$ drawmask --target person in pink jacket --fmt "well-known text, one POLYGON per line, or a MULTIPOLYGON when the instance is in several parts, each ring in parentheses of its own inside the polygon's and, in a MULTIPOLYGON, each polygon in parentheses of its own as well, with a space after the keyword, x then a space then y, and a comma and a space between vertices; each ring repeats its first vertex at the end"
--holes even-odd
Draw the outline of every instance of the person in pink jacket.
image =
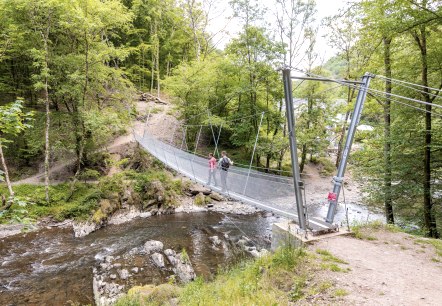
POLYGON ((216 179, 215 172, 217 168, 217 163, 216 159, 213 155, 213 153, 209 153, 209 173, 207 185, 210 185, 211 183, 212 177, 215 185, 216 186, 217 184, 216 179))

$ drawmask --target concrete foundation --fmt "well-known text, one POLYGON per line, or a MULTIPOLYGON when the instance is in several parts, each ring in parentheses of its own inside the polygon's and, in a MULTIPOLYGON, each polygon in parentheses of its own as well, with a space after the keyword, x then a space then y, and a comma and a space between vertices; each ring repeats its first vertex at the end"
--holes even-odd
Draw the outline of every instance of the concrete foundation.
POLYGON ((307 232, 307 234, 299 228, 297 224, 289 221, 285 221, 287 222, 275 223, 272 226, 272 235, 271 248, 274 252, 278 247, 286 246, 290 245, 294 247, 299 247, 305 244, 313 243, 315 241, 332 237, 340 235, 347 235, 350 233, 348 231, 341 229, 338 231, 328 233, 320 235, 313 236, 312 233, 307 232))

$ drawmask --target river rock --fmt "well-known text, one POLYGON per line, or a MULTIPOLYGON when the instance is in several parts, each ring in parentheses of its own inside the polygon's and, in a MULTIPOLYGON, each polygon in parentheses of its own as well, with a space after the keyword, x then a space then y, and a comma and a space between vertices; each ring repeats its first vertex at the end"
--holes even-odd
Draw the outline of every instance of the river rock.
POLYGON ((168 260, 171 264, 173 266, 175 266, 177 262, 176 256, 176 252, 174 250, 170 249, 166 249, 164 252, 164 253, 166 256, 168 260))
POLYGON ((134 273, 138 273, 139 272, 139 268, 137 267, 135 267, 130 270, 134 273))
POLYGON ((261 249, 260 252, 260 257, 266 256, 270 254, 270 252, 269 251, 265 249, 261 249))
POLYGON ((175 274, 181 282, 186 283, 191 281, 195 279, 196 275, 190 261, 187 256, 185 256, 181 253, 177 254, 174 250, 166 249, 164 253, 171 264, 172 265, 172 269, 175 274))
POLYGON ((176 263, 175 267, 173 269, 174 272, 180 280, 184 283, 190 282, 196 278, 196 275, 192 266, 190 262, 190 260, 183 258, 182 254, 179 254, 175 257, 178 257, 176 263))
POLYGON ((203 187, 199 185, 195 184, 190 187, 189 188, 190 193, 193 195, 198 195, 196 194, 202 193, 204 195, 209 195, 211 194, 211 190, 208 188, 203 187))
POLYGON ((163 249, 163 243, 159 241, 152 240, 148 240, 144 245, 144 251, 148 254, 155 252, 161 252, 163 249))
POLYGON ((83 237, 95 231, 100 228, 100 225, 98 224, 93 223, 89 222, 84 222, 80 223, 74 223, 73 226, 74 235, 76 238, 83 237))
POLYGON ((155 265, 160 268, 164 268, 165 267, 164 258, 162 254, 158 253, 155 253, 151 255, 151 257, 155 265))
POLYGON ((222 241, 220 240, 218 236, 211 236, 213 237, 209 237, 209 240, 216 246, 217 246, 221 245, 222 241))
POLYGON ((208 196, 212 199, 218 201, 225 201, 225 198, 218 193, 214 192, 213 192, 208 196))
POLYGON ((122 296, 123 294, 122 290, 124 289, 124 286, 119 285, 112 282, 110 283, 103 281, 101 276, 94 275, 93 280, 93 288, 95 304, 99 306, 106 306, 115 304, 118 298, 122 296))
POLYGON ((117 271, 119 275, 122 280, 126 280, 130 275, 128 271, 129 270, 123 269, 121 270, 119 270, 117 271))
POLYGON ((116 224, 114 225, 125 223, 130 221, 138 217, 142 218, 146 218, 151 216, 151 213, 142 211, 140 209, 133 206, 131 206, 127 209, 123 209, 118 211, 111 216, 108 221, 108 224, 116 224))
POLYGON ((106 271, 111 269, 112 265, 110 263, 104 262, 102 263, 100 263, 101 270, 102 269, 106 271))

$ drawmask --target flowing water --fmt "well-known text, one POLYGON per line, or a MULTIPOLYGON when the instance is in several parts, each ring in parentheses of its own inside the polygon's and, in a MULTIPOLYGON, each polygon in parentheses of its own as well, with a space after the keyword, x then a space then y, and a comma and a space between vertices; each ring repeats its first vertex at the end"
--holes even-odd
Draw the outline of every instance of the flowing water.
MULTIPOLYGON (((107 255, 118 256, 126 253, 130 250, 143 244, 148 240, 158 240, 164 242, 164 247, 180 251, 185 248, 198 275, 209 277, 220 267, 225 266, 234 261, 236 256, 234 252, 227 252, 212 247, 208 237, 216 234, 220 236, 226 233, 231 237, 238 237, 246 235, 261 247, 269 247, 267 238, 272 224, 277 218, 267 214, 258 214, 242 216, 230 215, 228 216, 213 212, 165 215, 142 219, 137 219, 125 224, 108 226, 82 238, 74 238, 72 229, 46 229, 30 233, 18 235, 0 240, 0 305, 61 305, 73 303, 93 304, 92 277, 92 269, 107 255)), ((159 283, 165 281, 161 274, 153 273, 150 278, 144 279, 145 283, 159 283)))

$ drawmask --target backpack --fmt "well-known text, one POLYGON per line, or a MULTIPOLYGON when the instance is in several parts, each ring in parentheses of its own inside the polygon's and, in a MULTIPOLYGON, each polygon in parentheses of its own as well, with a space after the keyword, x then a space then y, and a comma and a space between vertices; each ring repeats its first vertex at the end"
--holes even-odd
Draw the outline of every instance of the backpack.
POLYGON ((223 170, 227 170, 230 166, 230 162, 228 158, 229 157, 223 157, 221 163, 221 167, 223 170))

